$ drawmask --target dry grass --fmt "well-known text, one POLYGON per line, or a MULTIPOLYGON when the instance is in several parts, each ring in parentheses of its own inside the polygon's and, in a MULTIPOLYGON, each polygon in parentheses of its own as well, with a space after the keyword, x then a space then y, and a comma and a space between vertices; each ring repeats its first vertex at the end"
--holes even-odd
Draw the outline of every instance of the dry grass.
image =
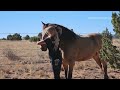
MULTIPOLYGON (((36 79, 53 79, 53 74, 51 65, 48 56, 47 52, 42 52, 36 44, 36 43, 31 42, 27 41, 0 41, 0 79, 36 79)), ((73 78, 76 79, 103 79, 103 76, 100 69, 96 63, 95 64, 94 60, 88 60, 90 61, 76 62, 73 73, 73 78)), ((108 73, 111 79, 120 79, 120 70, 114 70, 108 67, 108 73)), ((120 47, 120 40, 113 40, 114 44, 115 45, 119 47, 120 47)), ((65 79, 64 78, 64 71, 62 71, 61 74, 61 78, 65 79)))

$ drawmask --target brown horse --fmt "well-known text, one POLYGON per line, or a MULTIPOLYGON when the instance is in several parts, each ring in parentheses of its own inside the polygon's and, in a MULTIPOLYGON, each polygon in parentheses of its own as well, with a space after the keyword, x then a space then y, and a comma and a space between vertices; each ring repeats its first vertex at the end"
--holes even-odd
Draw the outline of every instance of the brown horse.
MULTIPOLYGON (((92 34, 82 37, 76 34, 72 31, 65 27, 61 25, 48 23, 46 24, 42 22, 43 26, 42 37, 42 39, 47 37, 46 31, 47 33, 50 29, 52 31, 53 29, 53 33, 56 31, 60 41, 60 43, 59 43, 61 51, 62 51, 63 65, 65 71, 65 75, 66 79, 71 79, 72 77, 73 68, 75 64, 75 61, 83 61, 88 60, 93 58, 99 66, 104 74, 104 79, 108 79, 107 68, 107 62, 106 64, 105 60, 100 60, 99 53, 100 50, 102 45, 102 36, 99 34, 92 34)), ((47 49, 46 45, 42 45, 42 48, 41 46, 42 51, 46 51, 47 49)), ((57 34, 53 34, 53 36, 55 35, 57 34)), ((57 39, 56 41, 58 41, 57 39)))

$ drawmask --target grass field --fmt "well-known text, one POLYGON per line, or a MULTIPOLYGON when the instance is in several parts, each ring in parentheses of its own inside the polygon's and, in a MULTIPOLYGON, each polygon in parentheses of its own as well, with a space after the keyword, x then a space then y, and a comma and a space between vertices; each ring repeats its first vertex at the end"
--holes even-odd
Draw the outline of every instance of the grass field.
MULTIPOLYGON (((52 69, 49 58, 48 57, 48 52, 44 52, 40 50, 40 48, 36 43, 27 41, 2 41, 1 39, 0 44, 0 79, 53 79, 53 74, 52 69)), ((89 61, 77 62, 76 62, 73 73, 73 79, 103 79, 103 76, 100 69, 97 64, 96 64, 94 60, 87 60, 89 61)), ((111 80, 112 79, 120 79, 120 70, 115 70, 111 69, 108 65, 108 74, 111 80)), ((116 39, 114 39, 113 42, 115 43, 112 43, 120 48, 120 40, 116 39)), ((61 71, 61 78, 65 79, 64 78, 64 71, 61 71)))

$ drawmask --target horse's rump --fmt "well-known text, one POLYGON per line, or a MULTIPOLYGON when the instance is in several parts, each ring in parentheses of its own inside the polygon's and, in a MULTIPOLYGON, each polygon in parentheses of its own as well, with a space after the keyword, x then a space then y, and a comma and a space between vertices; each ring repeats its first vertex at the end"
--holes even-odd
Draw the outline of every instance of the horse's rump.
POLYGON ((95 42, 98 47, 98 49, 101 49, 102 43, 102 35, 100 34, 89 34, 89 37, 95 42))

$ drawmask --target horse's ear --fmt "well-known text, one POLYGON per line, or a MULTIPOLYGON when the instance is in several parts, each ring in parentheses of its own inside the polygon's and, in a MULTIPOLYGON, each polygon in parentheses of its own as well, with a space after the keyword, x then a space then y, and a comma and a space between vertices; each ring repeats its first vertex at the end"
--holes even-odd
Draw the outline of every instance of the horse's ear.
POLYGON ((41 21, 44 26, 47 25, 41 21))

